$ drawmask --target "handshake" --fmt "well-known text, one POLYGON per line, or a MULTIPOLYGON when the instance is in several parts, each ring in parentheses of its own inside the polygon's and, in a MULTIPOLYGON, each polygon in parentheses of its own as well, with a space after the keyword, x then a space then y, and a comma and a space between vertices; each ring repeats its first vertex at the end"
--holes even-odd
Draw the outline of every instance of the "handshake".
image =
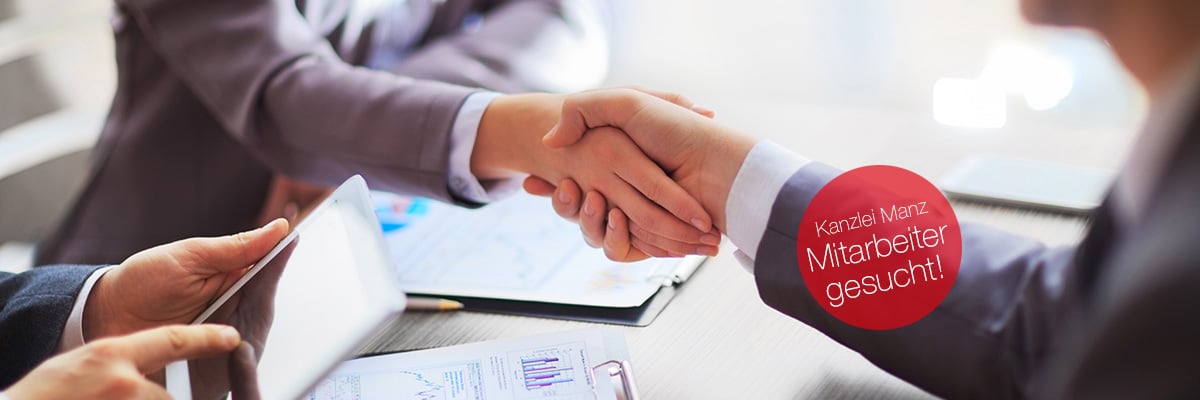
MULTIPOLYGON (((484 181, 525 176, 524 189, 536 195, 552 196, 554 208, 562 217, 578 222, 588 243, 616 261, 635 261, 651 257, 677 257, 692 254, 716 255, 726 224, 726 203, 733 181, 755 140, 712 122, 713 112, 696 106, 682 96, 636 88, 599 89, 571 95, 529 94, 496 97, 482 115, 470 160, 472 174, 484 181)), ((94 288, 81 294, 86 300, 76 327, 68 327, 61 348, 66 351, 35 368, 3 393, 14 398, 168 397, 154 379, 169 361, 229 354, 228 365, 215 367, 237 377, 253 372, 255 334, 215 325, 167 326, 188 323, 289 232, 288 221, 277 219, 258 229, 226 237, 187 239, 141 251, 111 269, 95 273, 94 288), (68 341, 81 342, 63 347, 68 341)), ((276 180, 262 217, 296 215, 296 205, 317 198, 327 189, 276 180)), ((236 398, 254 398, 255 388, 243 384, 254 380, 228 379, 232 387, 216 386, 207 389, 242 393, 236 398)))
POLYGON ((557 214, 579 224, 588 244, 602 249, 611 260, 635 261, 651 257, 679 257, 692 254, 715 256, 726 228, 726 201, 734 179, 755 140, 712 121, 713 111, 697 106, 680 95, 637 88, 614 88, 589 91, 565 96, 540 94, 506 96, 495 99, 482 118, 472 162, 473 172, 482 179, 505 176, 508 171, 528 172, 523 189, 535 195, 550 196, 557 214), (542 124, 540 143, 521 143, 521 138, 531 135, 518 132, 494 133, 515 127, 535 128, 542 124), (483 165, 502 166, 491 170, 476 167, 483 165), (545 121, 558 121, 552 126, 544 129, 545 121))

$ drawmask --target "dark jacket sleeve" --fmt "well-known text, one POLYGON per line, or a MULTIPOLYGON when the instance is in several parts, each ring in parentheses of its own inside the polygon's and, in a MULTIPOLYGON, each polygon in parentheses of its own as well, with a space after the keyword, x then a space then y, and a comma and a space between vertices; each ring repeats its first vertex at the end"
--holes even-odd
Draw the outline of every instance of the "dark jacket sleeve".
POLYGON ((426 80, 419 80, 355 66, 342 60, 326 39, 312 27, 291 1, 274 0, 120 0, 116 3, 137 25, 154 51, 228 132, 274 170, 301 180, 333 186, 352 174, 362 174, 377 188, 449 200, 446 184, 450 130, 463 100, 477 89, 426 80))
POLYGON ((37 268, 20 274, 0 273, 0 388, 8 387, 55 352, 65 325, 77 296, 87 278, 99 267, 89 266, 49 266, 37 268))
POLYGON ((857 351, 879 367, 936 395, 951 398, 1020 398, 1029 395, 1034 371, 1041 367, 1057 326, 1063 321, 1065 303, 1064 284, 1070 277, 1074 248, 1049 248, 1035 241, 973 224, 962 224, 963 256, 957 279, 945 300, 925 318, 906 327, 887 331, 870 331, 850 326, 829 315, 810 294, 800 273, 797 255, 797 230, 808 203, 822 186, 841 172, 824 164, 812 163, 795 174, 777 196, 766 231, 758 249, 754 271, 761 298, 768 305, 819 330, 831 338, 857 351))

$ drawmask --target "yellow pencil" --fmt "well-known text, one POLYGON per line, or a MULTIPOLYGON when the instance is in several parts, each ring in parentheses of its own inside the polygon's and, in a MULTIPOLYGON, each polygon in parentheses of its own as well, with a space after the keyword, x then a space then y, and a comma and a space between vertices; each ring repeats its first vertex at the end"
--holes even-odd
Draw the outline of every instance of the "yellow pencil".
POLYGON ((463 309, 464 305, 460 302, 452 300, 436 298, 422 297, 418 297, 408 296, 406 310, 413 311, 450 311, 463 309))

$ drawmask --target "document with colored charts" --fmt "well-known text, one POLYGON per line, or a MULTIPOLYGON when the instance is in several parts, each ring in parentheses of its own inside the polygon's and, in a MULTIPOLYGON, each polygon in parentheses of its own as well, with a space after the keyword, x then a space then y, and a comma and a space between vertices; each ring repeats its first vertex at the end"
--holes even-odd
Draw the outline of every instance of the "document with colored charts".
MULTIPOLYGON (((497 340, 433 349, 360 358, 345 362, 319 384, 306 399, 311 400, 389 399, 454 400, 593 399, 616 399, 620 381, 611 377, 607 368, 602 367, 598 375, 593 368, 611 360, 629 360, 629 354, 622 334, 617 331, 602 329, 585 329, 548 334, 497 340)), ((634 379, 630 370, 623 379, 634 379)))
POLYGON ((520 194, 474 210, 454 206, 427 199, 373 192, 372 196, 402 287, 407 293, 540 302, 601 307, 636 307, 643 304, 665 284, 670 284, 691 273, 703 260, 703 256, 679 259, 653 259, 635 263, 619 263, 608 260, 601 251, 587 246, 577 225, 557 217, 548 199, 520 194))

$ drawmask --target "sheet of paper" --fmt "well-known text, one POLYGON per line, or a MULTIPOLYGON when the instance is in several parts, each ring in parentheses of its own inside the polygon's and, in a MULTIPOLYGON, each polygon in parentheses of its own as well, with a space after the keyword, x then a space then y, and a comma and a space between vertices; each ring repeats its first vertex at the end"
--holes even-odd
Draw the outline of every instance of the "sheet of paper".
POLYGON ((318 386, 306 399, 312 400, 389 399, 451 400, 594 399, 616 399, 613 383, 602 371, 597 379, 587 372, 594 366, 609 360, 628 360, 629 356, 623 336, 618 331, 601 329, 584 329, 550 334, 489 341, 435 349, 362 358, 345 362, 318 386))
POLYGON ((476 210, 470 210, 420 198, 411 198, 373 191, 376 210, 385 231, 385 237, 404 290, 408 293, 448 296, 462 296, 607 307, 637 307, 650 298, 683 262, 693 267, 703 261, 702 256, 679 259, 653 259, 635 263, 618 263, 607 260, 602 251, 587 247, 577 225, 561 219, 553 211, 548 199, 520 194, 476 210))

